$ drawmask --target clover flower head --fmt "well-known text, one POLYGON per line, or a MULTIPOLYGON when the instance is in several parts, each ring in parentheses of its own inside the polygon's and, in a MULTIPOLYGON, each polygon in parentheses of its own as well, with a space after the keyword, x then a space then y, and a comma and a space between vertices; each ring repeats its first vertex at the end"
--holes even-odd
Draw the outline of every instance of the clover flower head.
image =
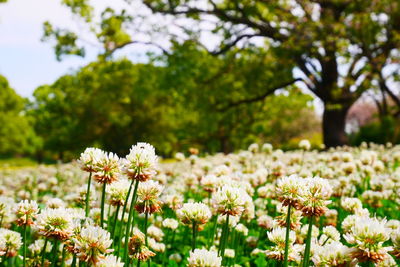
POLYGON ((109 194, 110 204, 113 206, 120 206, 124 205, 130 185, 130 182, 126 179, 120 179, 109 186, 106 188, 108 196, 109 194))
POLYGON ((84 152, 82 153, 81 154, 79 160, 77 161, 80 165, 81 169, 87 172, 96 172, 98 169, 97 163, 104 157, 105 152, 100 149, 96 148, 86 148, 84 152))
POLYGON ((33 218, 35 218, 39 210, 37 202, 32 200, 22 200, 22 201, 18 203, 16 208, 17 222, 18 225, 32 225, 33 223, 33 218))
POLYGON ((137 191, 137 204, 135 205, 135 209, 140 213, 154 213, 160 210, 161 209, 160 202, 158 199, 163 189, 163 186, 162 186, 156 181, 149 180, 144 182, 140 183, 137 191))
POLYGON ((46 208, 37 216, 37 220, 35 226, 40 234, 46 237, 51 238, 55 238, 61 240, 65 240, 69 238, 72 233, 72 218, 70 213, 67 209, 63 208, 54 209, 46 208))
POLYGON ((301 204, 302 208, 303 216, 320 216, 324 214, 327 210, 327 206, 331 201, 328 200, 333 192, 332 188, 328 180, 317 177, 311 178, 305 178, 305 185, 303 193, 301 197, 301 204))
POLYGON ((296 175, 289 175, 291 176, 287 176, 280 178, 277 182, 276 189, 278 198, 282 203, 285 207, 290 205, 296 208, 297 210, 299 207, 300 199, 302 195, 305 190, 305 184, 304 179, 299 177, 296 175))
POLYGON ((126 160, 124 162, 124 170, 128 177, 132 180, 146 181, 151 177, 155 175, 155 167, 157 164, 158 159, 155 153, 155 150, 153 146, 147 143, 140 142, 131 147, 129 154, 126 156, 126 160))
POLYGON ((252 202, 250 197, 243 189, 226 185, 217 190, 212 197, 212 202, 214 206, 219 213, 223 215, 228 214, 232 216, 237 216, 241 214, 245 209, 248 201, 252 202))
POLYGON ((215 251, 211 251, 204 249, 195 249, 194 251, 190 253, 188 260, 188 267, 220 267, 222 263, 222 258, 217 255, 219 254, 215 251))
POLYGON ((77 253, 77 255, 82 261, 90 263, 96 266, 100 260, 104 259, 106 254, 113 251, 110 247, 113 241, 110 238, 110 233, 98 226, 93 226, 89 225, 81 229, 80 234, 73 238, 74 245, 75 245, 74 249, 77 253))
POLYGON ((97 171, 95 175, 94 174, 94 179, 98 182, 102 184, 107 183, 105 184, 110 184, 117 180, 120 173, 120 163, 121 163, 119 158, 116 154, 109 152, 111 153, 103 153, 103 155, 98 161, 96 165, 97 167, 97 171))
POLYGON ((181 208, 177 210, 177 215, 183 224, 189 225, 194 224, 202 225, 209 221, 212 215, 210 208, 205 204, 203 203, 185 203, 181 208))

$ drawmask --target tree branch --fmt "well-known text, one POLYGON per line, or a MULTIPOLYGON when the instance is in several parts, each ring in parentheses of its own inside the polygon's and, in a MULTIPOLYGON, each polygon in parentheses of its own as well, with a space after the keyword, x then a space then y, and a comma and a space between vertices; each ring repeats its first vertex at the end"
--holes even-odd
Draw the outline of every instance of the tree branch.
POLYGON ((261 95, 250 98, 244 99, 234 102, 229 103, 224 107, 215 109, 219 112, 224 112, 232 108, 243 104, 247 104, 256 102, 264 100, 266 97, 272 94, 277 90, 288 86, 302 80, 301 78, 297 78, 287 82, 283 83, 279 85, 269 89, 261 95))

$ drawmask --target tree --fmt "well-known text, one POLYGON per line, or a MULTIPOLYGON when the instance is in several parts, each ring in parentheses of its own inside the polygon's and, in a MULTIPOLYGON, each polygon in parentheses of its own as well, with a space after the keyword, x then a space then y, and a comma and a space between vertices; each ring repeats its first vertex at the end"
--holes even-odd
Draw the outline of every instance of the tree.
POLYGON ((32 154, 35 150, 36 146, 40 144, 33 130, 31 119, 26 116, 24 110, 26 101, 21 97, 10 87, 6 78, 0 75, 0 151, 0 155, 5 156, 28 154, 32 154))
POLYGON ((60 77, 54 84, 41 86, 34 93, 35 100, 31 108, 31 115, 36 118, 35 130, 45 141, 42 152, 50 151, 61 159, 67 159, 75 156, 87 146, 98 146, 121 155, 127 154, 126 149, 133 143, 140 141, 152 142, 162 156, 170 156, 177 151, 184 151, 194 145, 204 152, 231 151, 248 146, 251 142, 287 143, 290 139, 315 132, 316 115, 309 105, 311 97, 293 88, 289 94, 282 92, 278 95, 274 95, 274 91, 264 91, 262 97, 267 93, 271 95, 271 101, 262 101, 241 105, 243 101, 263 90, 266 83, 273 85, 281 83, 276 77, 286 78, 291 70, 291 66, 283 67, 278 64, 270 64, 271 60, 270 55, 261 48, 254 48, 243 51, 231 51, 222 57, 214 57, 198 47, 196 43, 188 41, 181 44, 175 43, 170 55, 156 56, 147 64, 134 64, 127 59, 111 60, 101 60, 92 63, 70 74, 60 77), (274 120, 278 113, 280 120, 274 120), (287 109, 290 104, 294 109, 287 109))
POLYGON ((114 61, 102 61, 94 62, 71 74, 60 77, 54 84, 41 86, 35 90, 34 95, 35 99, 31 114, 38 119, 35 126, 37 133, 46 141, 43 149, 57 153, 60 159, 64 159, 66 152, 76 154, 88 146, 99 146, 105 149, 122 155, 126 154, 130 145, 138 141, 146 141, 155 144, 163 154, 168 152, 172 149, 164 145, 169 142, 173 142, 168 119, 163 118, 169 114, 168 106, 170 102, 165 92, 158 90, 157 78, 160 74, 160 68, 149 64, 134 64, 125 59, 114 61))
MULTIPOLYGON (((384 60, 392 57, 394 53, 386 53, 399 47, 398 28, 400 8, 396 0, 368 0, 364 1, 340 0, 309 0, 279 1, 250 0, 246 1, 230 0, 215 1, 211 0, 144 0, 143 3, 156 14, 161 14, 170 20, 172 16, 176 19, 170 27, 176 32, 177 25, 181 30, 179 35, 186 39, 194 39, 205 46, 213 34, 221 43, 210 52, 216 55, 224 54, 232 48, 255 44, 274 49, 278 60, 285 58, 292 60, 295 69, 293 83, 300 78, 307 88, 324 103, 323 128, 324 142, 328 147, 345 144, 348 140, 345 131, 345 118, 350 107, 371 85, 371 80, 376 79, 378 71, 371 69, 374 65, 373 57, 369 58, 368 53, 379 53, 384 60), (392 40, 390 45, 393 49, 381 49, 380 52, 373 50, 371 40, 381 39, 385 34, 392 40), (254 41, 261 38, 264 42, 254 41)), ((111 9, 102 12, 102 22, 99 27, 91 27, 104 47, 104 55, 108 56, 118 49, 141 41, 136 38, 139 34, 128 32, 132 25, 138 25, 137 20, 142 18, 141 14, 130 12, 125 9, 118 13, 111 9)), ((64 1, 74 12, 89 21, 93 14, 81 14, 81 10, 90 9, 87 1, 71 1, 64 1)), ((71 34, 72 32, 49 28, 45 36, 54 36, 58 39, 65 33, 71 34)), ((67 42, 71 54, 76 52, 78 35, 67 42)), ((170 39, 176 39, 177 35, 173 34, 170 39)), ((156 23, 162 24, 160 17, 156 23)), ((384 77, 385 81, 392 77, 384 77)))
POLYGON ((219 57, 215 57, 200 48, 196 42, 187 41, 182 44, 174 43, 170 54, 163 57, 162 63, 165 67, 165 75, 161 87, 169 90, 174 97, 174 119, 179 125, 176 134, 185 146, 194 145, 209 152, 221 151, 226 152, 245 147, 254 142, 268 142, 278 145, 285 144, 292 138, 304 135, 309 136, 310 132, 318 131, 316 115, 313 109, 308 105, 312 98, 308 95, 303 94, 293 85, 291 93, 283 92, 275 96, 275 91, 265 87, 266 83, 271 87, 278 87, 290 77, 292 66, 288 63, 282 65, 281 62, 275 61, 271 54, 262 48, 254 47, 241 50, 232 50, 219 57), (261 99, 253 102, 252 99, 261 99))

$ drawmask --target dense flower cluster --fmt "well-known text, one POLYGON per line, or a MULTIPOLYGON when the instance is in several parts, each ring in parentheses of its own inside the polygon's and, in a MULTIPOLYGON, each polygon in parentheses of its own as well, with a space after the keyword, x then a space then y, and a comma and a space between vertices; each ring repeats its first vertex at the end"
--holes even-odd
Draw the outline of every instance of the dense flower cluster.
POLYGON ((370 266, 384 267, 400 266, 400 146, 380 146, 372 144, 352 148, 345 147, 320 151, 314 150, 308 140, 300 140, 298 150, 284 152, 268 144, 251 144, 248 149, 237 153, 202 156, 202 151, 192 148, 189 153, 177 153, 175 159, 159 160, 152 145, 144 143, 133 145, 125 157, 94 148, 87 148, 75 163, 0 171, 2 178, 0 186, 0 261, 8 266, 55 266, 127 267, 140 265, 209 267, 226 266, 313 266, 319 267, 370 266))

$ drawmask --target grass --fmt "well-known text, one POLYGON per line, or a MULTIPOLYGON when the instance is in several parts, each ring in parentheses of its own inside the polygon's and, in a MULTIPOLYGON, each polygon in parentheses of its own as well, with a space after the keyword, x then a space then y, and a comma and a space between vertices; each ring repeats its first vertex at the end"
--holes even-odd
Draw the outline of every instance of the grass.
POLYGON ((13 168, 30 167, 36 166, 38 165, 37 161, 34 160, 30 158, 26 158, 23 157, 19 158, 0 158, 0 169, 6 169, 10 168, 15 169, 13 168))

